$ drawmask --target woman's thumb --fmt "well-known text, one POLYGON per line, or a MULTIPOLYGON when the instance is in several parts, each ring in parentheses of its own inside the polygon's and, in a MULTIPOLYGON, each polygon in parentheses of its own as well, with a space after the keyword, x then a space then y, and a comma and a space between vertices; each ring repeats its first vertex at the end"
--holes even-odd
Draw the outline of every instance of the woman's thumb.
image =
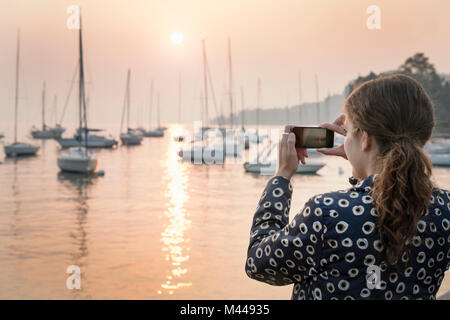
POLYGON ((295 134, 291 132, 290 134, 289 132, 287 143, 288 141, 288 144, 291 148, 291 146, 295 146, 295 134))

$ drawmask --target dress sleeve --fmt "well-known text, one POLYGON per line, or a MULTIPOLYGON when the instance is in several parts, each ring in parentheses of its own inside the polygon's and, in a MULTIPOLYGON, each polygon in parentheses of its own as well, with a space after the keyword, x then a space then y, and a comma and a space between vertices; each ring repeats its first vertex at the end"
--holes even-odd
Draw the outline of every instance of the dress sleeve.
POLYGON ((324 232, 326 231, 326 227, 322 220, 322 210, 313 197, 308 201, 302 211, 289 223, 289 214, 292 192, 292 187, 288 179, 277 176, 270 179, 261 197, 253 219, 245 268, 248 276, 253 279, 278 286, 291 284, 295 282, 302 282, 318 273, 324 232))

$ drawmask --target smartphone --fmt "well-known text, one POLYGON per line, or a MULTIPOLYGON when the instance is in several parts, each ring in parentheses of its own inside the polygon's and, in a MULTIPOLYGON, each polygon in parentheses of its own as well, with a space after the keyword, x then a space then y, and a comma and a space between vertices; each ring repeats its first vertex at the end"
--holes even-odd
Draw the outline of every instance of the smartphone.
POLYGON ((296 141, 295 148, 329 148, 333 147, 334 143, 334 132, 330 130, 325 128, 315 127, 308 127, 303 126, 299 127, 293 127, 291 131, 296 135, 296 141))

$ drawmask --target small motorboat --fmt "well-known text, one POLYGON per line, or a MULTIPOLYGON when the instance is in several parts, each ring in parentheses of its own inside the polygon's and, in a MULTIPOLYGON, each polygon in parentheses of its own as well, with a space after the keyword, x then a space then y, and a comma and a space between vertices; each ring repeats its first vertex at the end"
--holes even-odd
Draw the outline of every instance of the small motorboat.
POLYGON ((57 161, 58 165, 61 170, 66 172, 81 173, 91 173, 95 171, 97 167, 98 161, 95 155, 91 154, 85 147, 78 146, 80 147, 73 147, 67 150, 69 151, 64 153, 59 156, 57 161))

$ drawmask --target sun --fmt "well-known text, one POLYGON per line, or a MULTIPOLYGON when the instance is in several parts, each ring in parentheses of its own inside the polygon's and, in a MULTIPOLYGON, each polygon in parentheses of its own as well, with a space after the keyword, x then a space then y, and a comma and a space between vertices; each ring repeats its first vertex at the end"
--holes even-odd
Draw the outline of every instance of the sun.
POLYGON ((183 41, 183 34, 180 32, 172 32, 172 33, 170 37, 171 41, 174 45, 180 45, 183 41))

